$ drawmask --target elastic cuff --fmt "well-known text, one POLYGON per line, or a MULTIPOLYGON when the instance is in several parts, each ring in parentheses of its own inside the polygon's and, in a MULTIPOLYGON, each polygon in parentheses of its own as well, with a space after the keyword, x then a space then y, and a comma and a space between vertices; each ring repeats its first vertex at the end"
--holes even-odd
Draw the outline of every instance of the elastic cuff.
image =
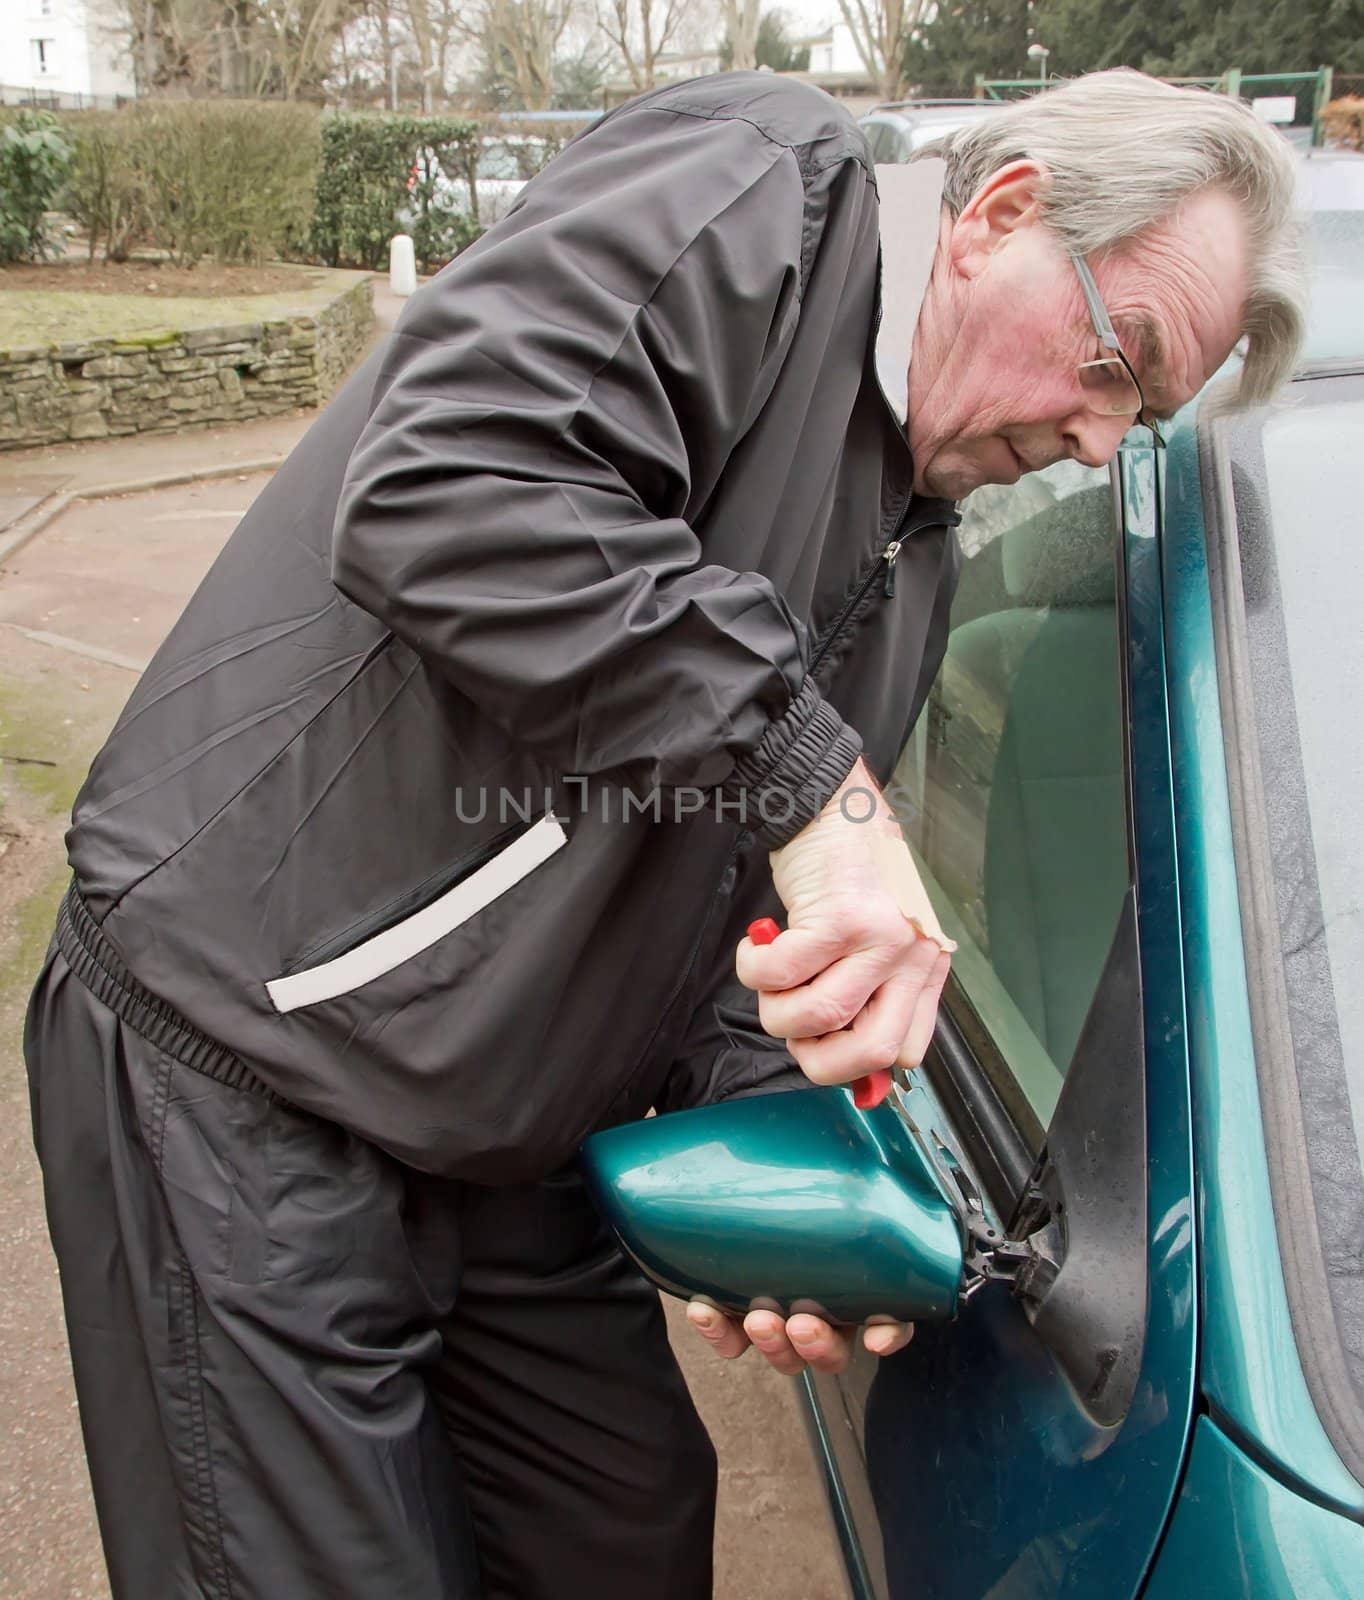
POLYGON ((785 714, 771 724, 754 752, 739 762, 721 793, 726 801, 741 805, 742 812, 758 843, 771 851, 781 847, 813 820, 846 778, 863 750, 860 736, 849 727, 809 681, 802 686, 785 714))

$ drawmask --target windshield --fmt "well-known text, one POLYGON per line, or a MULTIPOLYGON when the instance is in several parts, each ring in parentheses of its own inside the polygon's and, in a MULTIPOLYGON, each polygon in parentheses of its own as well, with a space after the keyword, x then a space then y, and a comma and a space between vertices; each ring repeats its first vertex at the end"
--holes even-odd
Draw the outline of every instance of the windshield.
MULTIPOLYGON (((1287 673, 1301 762, 1300 814, 1295 831, 1303 869, 1294 906, 1279 910, 1295 916, 1287 958, 1300 958, 1320 944, 1316 973, 1301 972, 1298 980, 1315 986, 1314 1011, 1333 1002, 1348 1109, 1354 1133, 1353 1165, 1357 1172, 1364 1135, 1364 856, 1358 831, 1359 799, 1364 790, 1364 676, 1359 658, 1360 620, 1364 615, 1364 550, 1359 531, 1359 462, 1364 459, 1364 396, 1357 381, 1329 385, 1339 397, 1268 417, 1262 437, 1273 546, 1272 556, 1287 673)), ((1291 985, 1296 961, 1288 959, 1291 985)))
POLYGON ((912 122, 908 130, 909 147, 916 151, 937 140, 944 138, 978 119, 981 113, 965 108, 959 115, 936 116, 932 118, 912 122))
MULTIPOLYGON (((1279 1175, 1293 1174, 1294 1208, 1310 1194, 1316 1236, 1308 1245, 1301 1212, 1280 1221, 1281 1239, 1294 1239, 1285 1267, 1296 1319, 1308 1316, 1314 1342, 1327 1349, 1324 1318, 1334 1319, 1340 1355, 1364 1404, 1364 1296, 1359 1267, 1364 1199, 1364 855, 1357 824, 1359 797, 1364 790, 1364 674, 1360 669, 1360 619, 1364 611, 1364 550, 1358 528, 1358 464, 1364 452, 1364 373, 1299 380, 1276 407, 1226 420, 1224 438, 1232 488, 1264 827, 1266 916, 1251 912, 1259 958, 1277 953, 1284 1009, 1277 1007, 1277 980, 1260 997, 1274 1013, 1256 1037, 1272 1076, 1284 1042, 1294 1076, 1308 1183, 1303 1187, 1294 1154, 1276 1156, 1279 1175)), ((1258 908, 1260 890, 1252 884, 1250 906, 1258 908)))

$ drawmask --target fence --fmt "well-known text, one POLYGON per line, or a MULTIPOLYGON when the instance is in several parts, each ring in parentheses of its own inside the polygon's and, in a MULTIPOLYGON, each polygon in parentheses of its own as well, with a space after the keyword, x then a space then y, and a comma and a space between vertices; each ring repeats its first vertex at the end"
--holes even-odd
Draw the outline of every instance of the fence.
MULTIPOLYGON (((1333 67, 1325 66, 1314 71, 1265 74, 1245 74, 1238 68, 1231 68, 1218 76, 1171 78, 1164 80, 1176 84, 1206 88, 1221 93, 1254 101, 1263 98, 1291 98, 1295 101, 1292 124, 1310 130, 1310 143, 1314 148, 1322 143, 1321 113, 1335 91, 1333 67), (1282 94, 1265 93, 1279 89, 1282 94)), ((975 99, 1001 100, 1029 95, 1047 87, 1045 56, 1037 78, 990 79, 978 74, 975 79, 975 99)))
POLYGON ((129 102, 129 97, 118 95, 96 95, 70 91, 39 89, 32 86, 17 86, 0 83, 0 107, 25 107, 53 111, 79 111, 114 110, 129 102))

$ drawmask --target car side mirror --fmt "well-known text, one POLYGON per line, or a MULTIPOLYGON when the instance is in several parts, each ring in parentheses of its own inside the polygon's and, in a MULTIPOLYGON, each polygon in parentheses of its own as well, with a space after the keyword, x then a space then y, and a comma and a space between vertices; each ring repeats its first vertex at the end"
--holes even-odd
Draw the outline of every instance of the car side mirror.
POLYGON ((959 1216, 926 1155, 892 1102, 861 1112, 842 1088, 814 1088, 744 1098, 609 1129, 586 1140, 580 1159, 590 1191, 626 1251, 657 1285, 680 1298, 699 1296, 738 1316, 755 1309, 814 1313, 836 1323, 857 1324, 876 1314, 911 1321, 944 1320, 955 1315, 963 1276, 964 1238, 959 1216))

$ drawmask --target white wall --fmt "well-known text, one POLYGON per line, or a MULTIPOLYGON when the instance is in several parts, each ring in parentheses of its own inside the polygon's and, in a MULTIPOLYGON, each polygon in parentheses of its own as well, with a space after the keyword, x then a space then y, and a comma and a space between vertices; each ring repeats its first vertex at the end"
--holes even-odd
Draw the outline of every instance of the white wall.
POLYGON ((864 74, 866 70, 857 49, 852 32, 845 22, 839 20, 832 24, 830 43, 812 44, 809 70, 813 73, 864 74))
MULTIPOLYGON (((134 96, 136 92, 126 18, 116 0, 84 0, 90 83, 89 92, 97 96, 134 96)), ((66 0, 66 3, 77 4, 80 0, 66 0)))
POLYGON ((10 88, 29 88, 61 95, 130 95, 135 91, 129 62, 120 55, 116 34, 117 14, 111 0, 0 0, 0 84, 10 88))

